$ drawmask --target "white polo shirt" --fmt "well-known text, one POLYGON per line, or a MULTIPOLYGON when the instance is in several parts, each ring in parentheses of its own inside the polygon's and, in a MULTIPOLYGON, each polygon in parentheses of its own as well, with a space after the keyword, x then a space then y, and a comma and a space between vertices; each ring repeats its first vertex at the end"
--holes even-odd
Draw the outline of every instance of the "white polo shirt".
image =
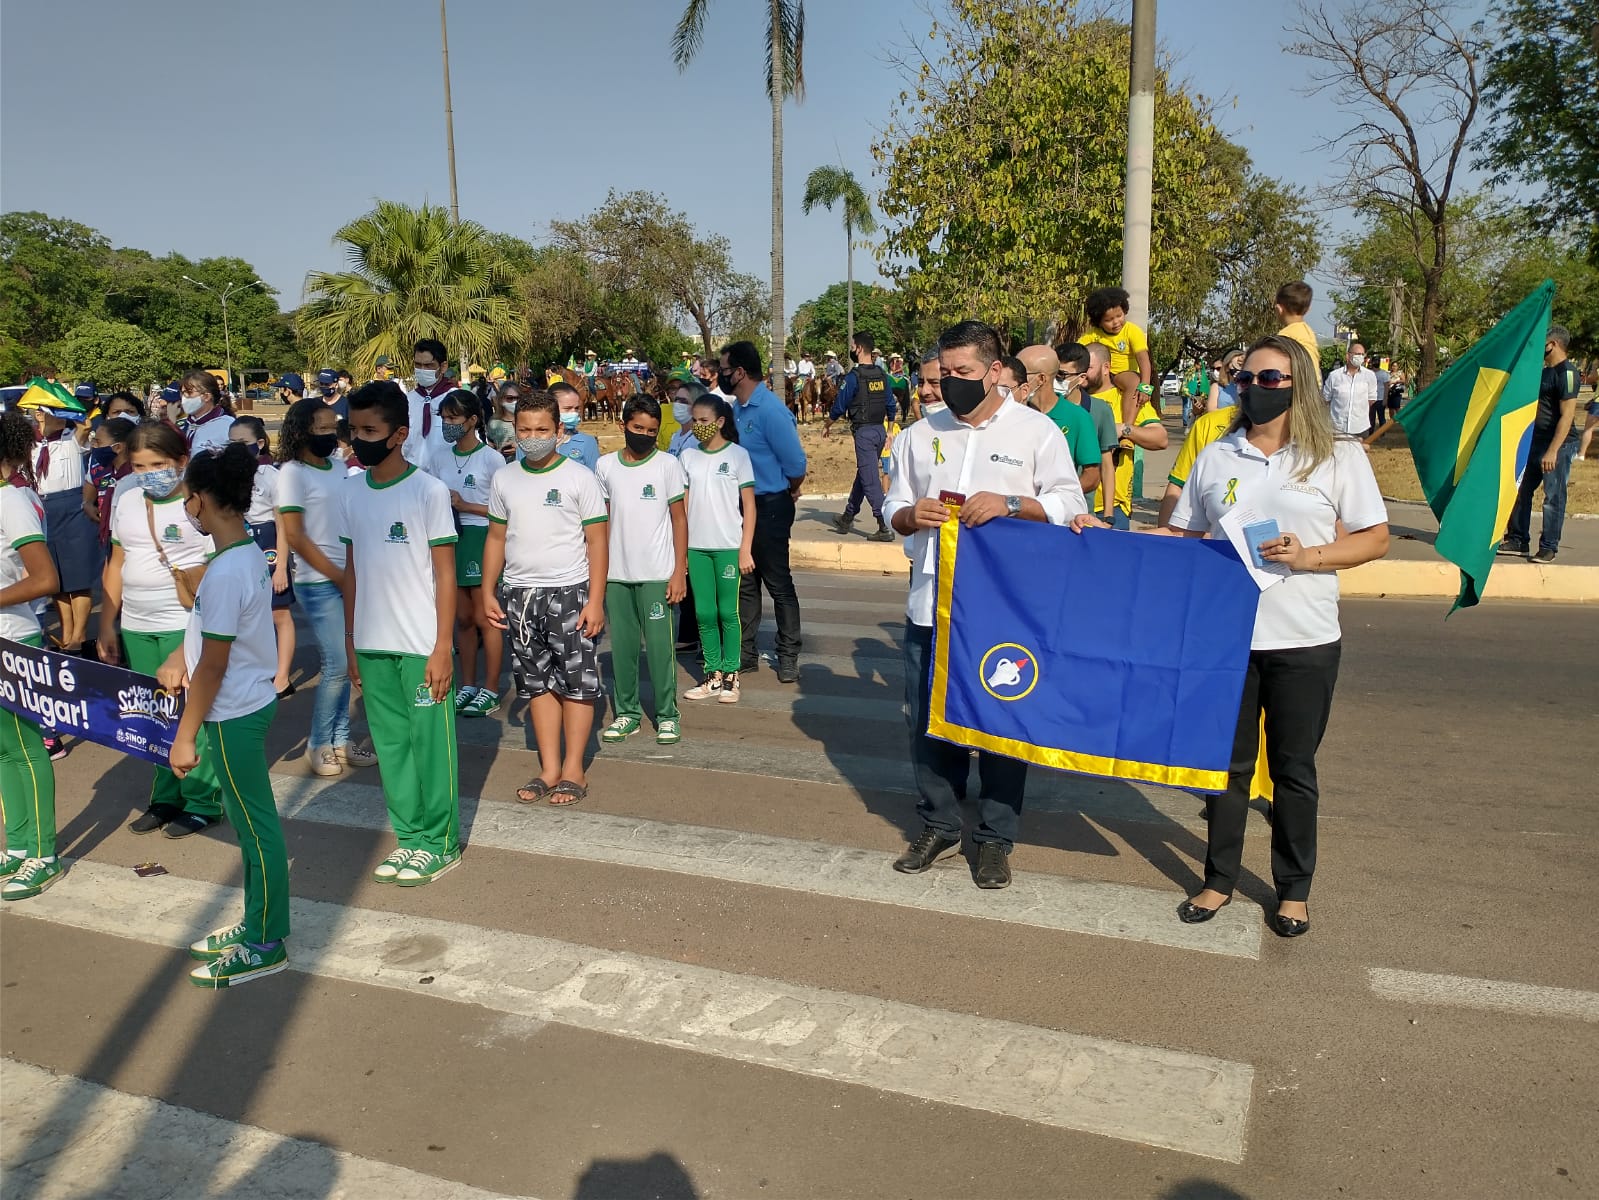
POLYGON ((264 463, 258 465, 253 481, 250 505, 245 517, 247 525, 254 526, 275 523, 279 489, 280 470, 276 465, 264 463))
POLYGON ((587 583, 590 573, 584 528, 607 521, 605 494, 595 474, 582 464, 558 454, 542 469, 532 467, 524 460, 495 474, 490 487, 488 521, 505 526, 506 540, 503 580, 506 588, 555 588, 587 583))
POLYGON ((735 550, 741 546, 743 531, 743 493, 755 487, 752 461, 747 451, 737 443, 728 443, 715 452, 705 451, 696 444, 685 449, 679 457, 688 481, 687 508, 688 548, 696 550, 735 550))
POLYGON ((111 543, 123 551, 121 625, 126 632, 163 633, 185 629, 190 615, 181 602, 173 576, 161 560, 163 553, 171 566, 183 570, 204 567, 213 548, 212 538, 199 532, 184 512, 184 493, 179 489, 163 500, 148 499, 143 489, 133 487, 114 500, 110 523, 111 543), (151 536, 152 525, 160 545, 151 536))
POLYGON ((1339 367, 1328 376, 1323 385, 1323 396, 1329 405, 1335 432, 1353 435, 1364 434, 1370 430, 1370 407, 1377 399, 1377 381, 1375 372, 1362 366, 1353 376, 1346 367, 1339 367))
MULTIPOLYGON (((1236 502, 1248 504, 1307 546, 1325 545, 1336 539, 1338 521, 1351 533, 1387 523, 1388 514, 1366 452, 1358 442, 1340 437, 1331 456, 1302 481, 1297 457, 1287 447, 1268 458, 1240 430, 1206 447, 1198 456, 1170 520, 1173 528, 1226 537, 1216 529, 1219 521, 1236 502)), ((1252 639, 1252 650, 1271 650, 1317 646, 1335 642, 1341 635, 1338 608, 1339 588, 1336 573, 1298 572, 1262 592, 1252 639)))
MULTIPOLYGON (((344 462, 329 458, 325 467, 317 467, 301 460, 283 463, 277 483, 278 513, 300 513, 304 535, 331 563, 342 569, 346 561, 346 548, 341 536, 342 505, 341 496, 349 478, 344 462)), ((328 578, 297 553, 293 555, 296 583, 326 583, 328 578)))
MULTIPOLYGON (((1074 515, 1088 511, 1066 440, 1047 415, 1007 399, 992 417, 976 428, 963 422, 946 408, 930 412, 895 437, 891 450, 890 489, 884 505, 884 520, 891 523, 898 512, 947 491, 969 496, 984 491, 1038 500, 1052 524, 1067 524, 1074 515)), ((906 541, 906 552, 912 563, 912 578, 906 614, 914 624, 929 627, 933 624, 937 531, 920 530, 906 541)))
POLYGON ((448 491, 441 481, 411 465, 404 474, 386 483, 375 482, 370 473, 351 479, 339 490, 342 503, 342 539, 350 546, 356 578, 353 638, 357 651, 430 657, 437 643, 437 589, 431 549, 457 541, 448 491))
POLYGON ((608 580, 622 582, 668 582, 677 567, 670 506, 684 497, 687 482, 678 458, 656 449, 638 463, 625 461, 617 451, 600 458, 595 474, 606 495, 610 512, 608 580))
POLYGON ((224 722, 255 713, 275 701, 276 641, 272 620, 270 568, 260 547, 247 538, 224 548, 213 556, 198 589, 195 606, 188 616, 184 642, 184 660, 191 677, 200 660, 205 639, 230 643, 228 660, 219 690, 204 720, 211 722, 224 722))

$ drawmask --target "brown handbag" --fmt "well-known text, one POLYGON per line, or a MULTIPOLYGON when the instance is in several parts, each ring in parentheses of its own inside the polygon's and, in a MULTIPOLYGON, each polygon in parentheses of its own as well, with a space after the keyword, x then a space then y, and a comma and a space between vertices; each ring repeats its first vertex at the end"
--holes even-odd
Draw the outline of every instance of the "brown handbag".
POLYGON ((190 577, 188 570, 176 567, 170 561, 163 550, 155 526, 152 503, 147 495, 145 499, 148 525, 155 551, 161 563, 171 574, 181 604, 187 610, 193 610, 197 595, 197 585, 190 577))

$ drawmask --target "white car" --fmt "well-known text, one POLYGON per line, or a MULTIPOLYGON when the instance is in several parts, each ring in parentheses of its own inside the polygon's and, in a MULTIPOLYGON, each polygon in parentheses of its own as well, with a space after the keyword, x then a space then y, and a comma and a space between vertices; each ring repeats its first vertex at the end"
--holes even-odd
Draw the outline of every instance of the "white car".
POLYGON ((1169 374, 1161 380, 1160 392, 1161 396, 1174 396, 1180 393, 1181 381, 1177 375, 1169 374))

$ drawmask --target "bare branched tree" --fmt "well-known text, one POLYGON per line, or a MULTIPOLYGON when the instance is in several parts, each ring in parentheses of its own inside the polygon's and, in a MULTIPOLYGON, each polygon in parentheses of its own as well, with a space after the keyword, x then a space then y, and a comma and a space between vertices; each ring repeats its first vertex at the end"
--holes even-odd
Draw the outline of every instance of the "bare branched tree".
POLYGON ((1298 23, 1289 26, 1292 52, 1313 61, 1311 94, 1324 95, 1355 124, 1327 143, 1347 169, 1343 182, 1326 190, 1332 202, 1367 212, 1386 210, 1398 213, 1414 232, 1422 284, 1419 385, 1436 376, 1443 279, 1450 252, 1451 202, 1481 101, 1482 23, 1463 23, 1453 0, 1368 0, 1331 8, 1324 3, 1300 0, 1298 23))

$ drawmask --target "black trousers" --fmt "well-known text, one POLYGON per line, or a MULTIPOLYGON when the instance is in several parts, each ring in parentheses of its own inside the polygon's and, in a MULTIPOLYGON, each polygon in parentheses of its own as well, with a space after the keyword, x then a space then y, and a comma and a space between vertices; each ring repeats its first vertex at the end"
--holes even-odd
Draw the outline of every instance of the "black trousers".
POLYGON ((777 628, 776 651, 780 663, 796 660, 802 647, 800 607, 790 565, 790 541, 796 502, 788 491, 756 495, 756 521, 752 549, 754 572, 742 576, 740 586, 740 616, 742 628, 741 669, 751 669, 758 661, 757 641, 762 611, 761 587, 771 595, 777 628))
POLYGON ((1266 754, 1274 792, 1271 814, 1272 873, 1279 901, 1307 901, 1316 864, 1318 787, 1315 757, 1327 725, 1339 667, 1341 642, 1314 647, 1251 652, 1231 757, 1228 790, 1211 800, 1204 886, 1228 895, 1235 889, 1241 869, 1250 794, 1259 748, 1261 713, 1265 713, 1266 754))

